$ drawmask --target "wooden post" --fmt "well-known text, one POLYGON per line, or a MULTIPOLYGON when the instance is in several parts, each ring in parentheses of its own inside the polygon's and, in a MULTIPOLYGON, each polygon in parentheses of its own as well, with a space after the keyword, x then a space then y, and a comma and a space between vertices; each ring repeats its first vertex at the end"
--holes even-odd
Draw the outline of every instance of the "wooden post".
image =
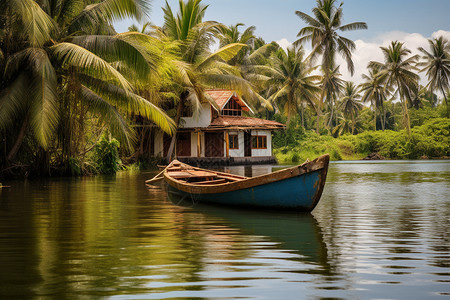
POLYGON ((197 133, 197 157, 201 157, 201 133, 199 130, 197 133))
POLYGON ((229 158, 229 133, 227 130, 225 133, 226 150, 226 157, 229 158))

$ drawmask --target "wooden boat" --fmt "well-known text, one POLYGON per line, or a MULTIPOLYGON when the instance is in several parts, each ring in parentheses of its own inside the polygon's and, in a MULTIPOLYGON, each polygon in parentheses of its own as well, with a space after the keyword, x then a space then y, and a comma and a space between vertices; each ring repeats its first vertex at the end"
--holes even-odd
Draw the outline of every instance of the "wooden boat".
POLYGON ((169 192, 181 197, 190 199, 194 202, 198 202, 262 208, 306 211, 311 212, 317 204, 322 194, 326 179, 329 161, 329 155, 326 154, 315 159, 297 166, 277 171, 272 173, 254 177, 247 177, 194 167, 175 160, 168 165, 163 172, 165 181, 169 184, 169 192))

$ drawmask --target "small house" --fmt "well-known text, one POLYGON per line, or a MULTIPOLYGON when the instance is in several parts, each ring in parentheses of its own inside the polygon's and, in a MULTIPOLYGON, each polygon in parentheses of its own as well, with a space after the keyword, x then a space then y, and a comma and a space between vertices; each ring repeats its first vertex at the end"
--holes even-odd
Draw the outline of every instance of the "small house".
MULTIPOLYGON (((218 105, 214 106, 209 103, 203 103, 201 112, 196 119, 192 116, 182 117, 177 133, 177 141, 174 152, 179 160, 189 163, 199 164, 206 163, 214 163, 230 165, 235 164, 266 163, 275 162, 272 152, 272 130, 283 129, 286 125, 273 121, 244 116, 243 112, 253 113, 244 100, 231 90, 214 90, 205 91, 218 105)), ((171 137, 159 132, 155 137, 154 152, 156 156, 166 157, 169 148, 171 137)))

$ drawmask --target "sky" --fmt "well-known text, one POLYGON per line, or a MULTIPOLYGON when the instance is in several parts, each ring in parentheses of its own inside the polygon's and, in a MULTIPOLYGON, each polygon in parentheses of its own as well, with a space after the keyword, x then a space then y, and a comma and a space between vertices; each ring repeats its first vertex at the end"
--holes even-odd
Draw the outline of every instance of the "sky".
MULTIPOLYGON (((405 41, 405 46, 412 51, 412 54, 418 54, 417 48, 421 46, 428 50, 428 39, 442 35, 450 41, 450 0, 345 0, 343 6, 343 24, 355 22, 367 22, 368 30, 358 30, 339 33, 344 37, 352 39, 356 44, 356 49, 353 54, 353 60, 355 64, 355 73, 352 77, 348 72, 346 66, 342 61, 340 70, 345 80, 351 80, 357 83, 361 82, 361 73, 367 73, 366 67, 369 61, 383 61, 383 56, 379 46, 386 46, 393 40, 405 41)), ((316 6, 316 1, 312 0, 203 0, 202 3, 209 6, 206 11, 204 21, 213 20, 228 25, 233 25, 237 23, 242 23, 246 24, 240 27, 242 31, 249 26, 256 26, 255 35, 261 37, 267 42, 276 41, 283 47, 287 47, 294 41, 299 30, 306 25, 294 12, 299 11, 312 15, 311 9, 316 6)), ((165 0, 152 0, 152 9, 149 18, 152 23, 159 26, 163 26, 163 13, 161 7, 165 5, 165 0)), ((133 20, 125 20, 115 24, 116 30, 120 32, 127 31, 128 26, 133 25, 133 20)), ((178 0, 167 0, 174 12, 178 12, 178 0)), ((305 49, 310 49, 310 45, 305 45, 305 49)))

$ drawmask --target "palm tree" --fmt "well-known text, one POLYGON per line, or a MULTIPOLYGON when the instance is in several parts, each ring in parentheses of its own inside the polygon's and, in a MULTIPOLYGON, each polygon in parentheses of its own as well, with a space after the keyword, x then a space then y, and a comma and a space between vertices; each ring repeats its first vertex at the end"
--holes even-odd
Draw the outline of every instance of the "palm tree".
MULTIPOLYGON (((324 73, 325 81, 327 81, 331 73, 336 67, 335 62, 337 52, 345 59, 349 71, 353 76, 354 70, 354 65, 351 57, 351 53, 355 48, 354 42, 338 34, 338 31, 347 31, 361 29, 367 29, 367 24, 364 22, 353 22, 342 26, 343 8, 343 3, 340 3, 338 7, 336 5, 336 0, 317 0, 317 6, 312 10, 314 17, 300 11, 294 12, 308 25, 301 29, 297 35, 300 38, 294 43, 298 44, 310 41, 312 45, 311 62, 314 62, 320 55, 322 58, 321 66, 324 73)), ((319 104, 318 115, 318 125, 319 123, 322 102, 327 90, 323 89, 319 104)), ((320 127, 317 125, 317 134, 320 127)))
MULTIPOLYGON (((289 126, 291 119, 298 111, 299 106, 303 111, 303 103, 306 103, 315 109, 316 107, 315 103, 320 89, 318 85, 321 76, 311 74, 317 67, 310 67, 309 63, 304 58, 305 51, 302 46, 298 47, 293 46, 285 50, 280 48, 271 58, 269 67, 262 67, 261 70, 265 71, 269 79, 266 84, 270 87, 271 96, 268 100, 271 102, 281 102, 284 98, 284 110, 287 117, 287 123, 289 126)), ((302 126, 304 121, 302 116, 302 126)))
POLYGON ((325 98, 328 105, 329 113, 330 116, 328 121, 328 125, 329 131, 332 127, 333 123, 333 118, 335 118, 335 104, 339 95, 342 91, 344 87, 344 81, 340 78, 341 74, 339 72, 339 66, 332 70, 331 70, 328 76, 323 76, 321 81, 322 91, 325 91, 325 98))
POLYGON ((447 118, 449 114, 447 98, 446 94, 448 94, 450 89, 450 43, 444 38, 441 35, 439 38, 432 40, 428 40, 431 51, 431 53, 421 47, 418 49, 425 55, 421 58, 425 61, 420 63, 417 65, 423 67, 420 72, 426 71, 429 82, 427 86, 430 90, 432 94, 434 90, 440 90, 446 103, 447 109, 447 118))
POLYGON ((350 116, 352 123, 352 129, 351 133, 354 134, 356 123, 356 117, 363 106, 359 99, 361 97, 358 89, 353 82, 346 82, 345 85, 343 96, 339 105, 339 109, 343 112, 344 116, 348 118, 350 116))
MULTIPOLYGON (((167 1, 164 10, 164 26, 157 34, 163 39, 167 39, 177 45, 177 51, 182 59, 177 63, 178 73, 174 78, 179 92, 176 101, 176 108, 175 122, 178 127, 184 107, 191 106, 195 117, 200 111, 202 103, 208 101, 214 106, 216 105, 204 91, 206 88, 215 87, 231 88, 249 99, 256 97, 248 82, 240 76, 238 69, 226 63, 241 51, 247 45, 239 43, 225 45, 213 53, 209 51, 210 46, 213 41, 213 37, 218 35, 223 25, 212 21, 202 21, 207 6, 201 4, 201 0, 189 0, 185 2, 179 0, 179 13, 174 15, 167 1)), ((171 159, 177 135, 173 135, 167 156, 167 160, 171 159)))
POLYGON ((412 52, 403 46, 405 44, 394 40, 388 47, 380 47, 384 54, 385 62, 383 63, 371 61, 369 64, 369 68, 377 68, 382 72, 387 72, 387 85, 391 87, 395 86, 399 94, 402 104, 404 125, 409 136, 410 136, 411 132, 408 108, 408 101, 411 101, 412 97, 412 92, 417 84, 418 85, 419 76, 412 71, 416 70, 415 65, 419 55, 405 57, 412 52))
POLYGON ((222 47, 236 43, 248 45, 239 52, 239 53, 228 62, 230 65, 235 66, 242 63, 244 57, 251 49, 256 38, 254 33, 256 28, 255 26, 251 26, 244 30, 244 32, 239 32, 239 27, 245 25, 242 23, 237 23, 236 25, 226 26, 222 26, 218 35, 219 41, 219 46, 222 47))
POLYGON ((140 17, 146 14, 148 7, 147 2, 139 0, 78 1, 62 0, 52 2, 27 0, 7 0, 2 2, 5 22, 0 29, 6 32, 1 44, 6 64, 5 76, 1 79, 0 102, 0 128, 5 129, 22 122, 15 144, 10 150, 8 156, 9 161, 15 156, 25 135, 25 131, 30 128, 40 147, 47 149, 54 145, 55 137, 58 132, 58 139, 62 144, 63 160, 66 164, 70 157, 76 155, 83 137, 84 125, 87 114, 95 116, 130 149, 135 138, 134 133, 124 118, 124 114, 134 112, 152 120, 165 131, 172 132, 173 122, 164 112, 150 102, 136 94, 129 78, 118 70, 126 68, 134 70, 133 75, 143 78, 153 69, 156 53, 152 52, 152 48, 143 45, 153 43, 143 35, 136 33, 117 34, 113 36, 101 34, 114 32, 110 21, 128 17, 140 17))
POLYGON ((380 122, 382 126, 382 130, 386 129, 385 128, 386 122, 386 116, 384 106, 385 102, 389 96, 391 91, 386 85, 388 74, 387 72, 382 72, 377 68, 369 68, 369 75, 363 74, 362 78, 366 81, 360 84, 360 88, 363 93, 362 98, 362 102, 370 102, 372 107, 374 111, 374 130, 377 130, 376 126, 377 122, 377 108, 380 108, 381 112, 380 122))

